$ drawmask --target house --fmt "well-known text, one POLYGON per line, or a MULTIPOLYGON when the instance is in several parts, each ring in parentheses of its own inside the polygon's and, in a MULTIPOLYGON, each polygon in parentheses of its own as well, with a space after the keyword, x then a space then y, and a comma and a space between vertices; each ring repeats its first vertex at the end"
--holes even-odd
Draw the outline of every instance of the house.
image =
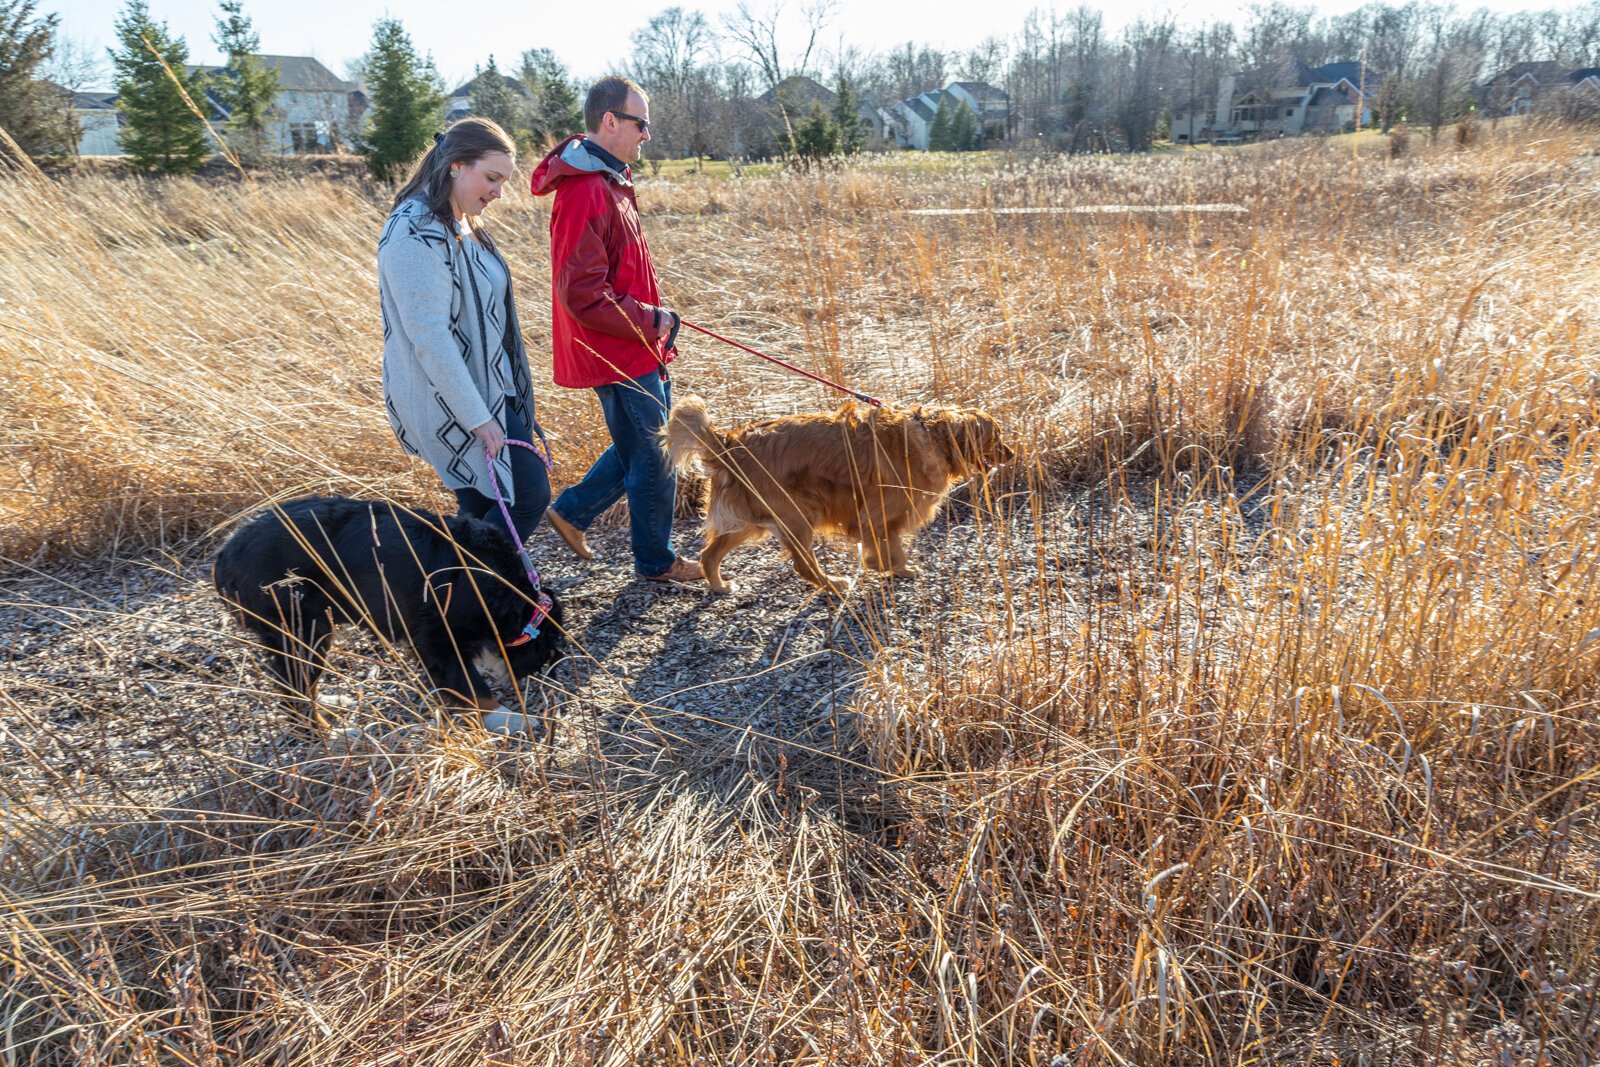
POLYGON ((71 92, 73 116, 80 131, 77 154, 81 156, 114 156, 123 154, 119 142, 121 115, 115 104, 117 94, 109 92, 71 92))
POLYGON ((1345 131, 1370 122, 1373 104, 1383 81, 1380 75, 1359 61, 1337 62, 1313 68, 1297 58, 1285 63, 1253 71, 1236 73, 1220 78, 1214 109, 1208 109, 1203 101, 1191 100, 1172 112, 1170 127, 1174 143, 1227 142, 1345 131))
MULTIPOLYGON (((475 78, 453 90, 447 99, 446 105, 445 122, 449 123, 476 113, 473 90, 473 86, 477 79, 475 78)), ((525 85, 519 80, 509 75, 501 74, 508 91, 514 96, 526 101, 531 100, 531 95, 525 85)))
POLYGON ((966 105, 974 115, 985 141, 1008 139, 1010 123, 1010 104, 1008 94, 993 85, 977 81, 953 81, 944 89, 954 97, 954 101, 966 105))
POLYGON ((1009 96, 1003 90, 983 82, 969 81, 953 81, 943 88, 930 90, 898 103, 887 109, 895 124, 895 142, 899 147, 925 151, 929 149, 933 124, 941 104, 948 95, 952 107, 966 106, 973 114, 986 140, 1003 140, 1009 137, 1012 121, 1009 96))
POLYGON ((869 147, 896 147, 903 132, 901 121, 898 115, 891 109, 880 106, 871 95, 863 95, 861 113, 863 125, 867 132, 869 147))
POLYGON ((70 90, 45 78, 41 83, 46 90, 57 97, 70 112, 79 132, 76 154, 80 156, 113 156, 122 154, 118 138, 121 116, 115 104, 117 93, 101 91, 81 92, 70 90))
POLYGON ((1491 117, 1529 114, 1548 108, 1581 93, 1580 100, 1592 93, 1600 98, 1600 67, 1572 69, 1553 61, 1521 62, 1497 74, 1481 87, 1478 94, 1482 114, 1491 117))
POLYGON ((1568 69, 1553 61, 1535 61, 1518 63, 1495 75, 1479 91, 1482 114, 1491 117, 1530 114, 1540 106, 1541 100, 1552 92, 1569 84, 1566 80, 1568 69))
MULTIPOLYGON (((815 106, 830 116, 838 102, 838 94, 810 77, 797 74, 786 79, 754 99, 754 109, 760 120, 753 142, 768 152, 781 153, 789 137, 788 131, 794 124, 807 117, 815 106)), ((858 103, 857 117, 868 133, 869 142, 883 139, 885 126, 891 123, 891 117, 869 102, 858 103)))
POLYGON ((894 111, 899 118, 902 131, 899 141, 900 147, 925 151, 929 150, 932 128, 944 90, 934 89, 894 105, 894 111))
MULTIPOLYGON (((267 150, 281 154, 330 153, 349 148, 361 126, 367 109, 368 98, 356 83, 337 77, 319 61, 310 57, 260 54, 252 58, 278 74, 279 89, 274 116, 267 129, 267 150)), ((190 66, 188 72, 214 79, 231 76, 227 67, 190 66)), ((213 120, 227 121, 229 112, 210 88, 205 92, 213 111, 213 120)))
POLYGON ((1169 126, 1169 138, 1176 144, 1188 144, 1215 141, 1217 134, 1213 126, 1213 114, 1211 102, 1196 99, 1192 99, 1174 107, 1169 126))

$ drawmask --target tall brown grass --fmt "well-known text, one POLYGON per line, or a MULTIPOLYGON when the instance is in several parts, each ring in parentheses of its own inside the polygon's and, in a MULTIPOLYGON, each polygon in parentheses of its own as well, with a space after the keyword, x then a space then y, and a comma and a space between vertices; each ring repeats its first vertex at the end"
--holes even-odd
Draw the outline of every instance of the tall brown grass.
MULTIPOLYGON (((1403 158, 1340 141, 1158 159, 954 159, 940 172, 881 159, 833 174, 642 186, 650 235, 672 304, 691 318, 886 397, 982 404, 1004 421, 1029 461, 960 506, 977 531, 961 583, 922 604, 954 620, 904 640, 891 595, 856 606, 873 652, 836 732, 663 747, 638 761, 592 752, 514 760, 467 734, 345 745, 277 767, 211 756, 177 794, 136 798, 50 777, 41 746, 12 747, 5 852, 7 1049, 14 1062, 172 1063, 1593 1064, 1600 1046, 1600 840, 1595 821, 1600 663, 1600 270, 1600 168, 1592 135, 1505 125, 1463 147, 1420 148, 1403 158), (1126 214, 905 216, 908 208, 1075 206, 1127 205, 1126 214), (1137 211, 1140 206, 1240 204, 1246 213, 1137 211)), ((14 179, 0 205, 16 241, 0 260, 5 555, 31 559, 187 545, 262 498, 324 488, 438 502, 429 473, 402 464, 380 413, 372 247, 384 207, 368 189, 320 180, 201 184, 83 179, 46 186, 14 179)), ((822 390, 697 341, 687 345, 677 376, 732 417, 831 404, 822 390)), ((547 336, 543 205, 514 196, 490 220, 513 265, 532 350, 547 336)), ((547 388, 542 411, 565 473, 584 470, 600 435, 591 403, 547 388)), ((9 698, 13 737, 28 710, 9 698)))

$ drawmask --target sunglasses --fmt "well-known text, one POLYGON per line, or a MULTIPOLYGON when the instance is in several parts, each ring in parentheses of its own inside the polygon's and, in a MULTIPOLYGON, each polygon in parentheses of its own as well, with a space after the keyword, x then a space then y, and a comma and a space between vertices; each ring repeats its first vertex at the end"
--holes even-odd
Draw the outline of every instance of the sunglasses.
POLYGON ((632 121, 638 124, 639 128, 642 133, 648 133, 650 129, 650 122, 646 119, 624 112, 610 109, 609 113, 621 119, 632 121))

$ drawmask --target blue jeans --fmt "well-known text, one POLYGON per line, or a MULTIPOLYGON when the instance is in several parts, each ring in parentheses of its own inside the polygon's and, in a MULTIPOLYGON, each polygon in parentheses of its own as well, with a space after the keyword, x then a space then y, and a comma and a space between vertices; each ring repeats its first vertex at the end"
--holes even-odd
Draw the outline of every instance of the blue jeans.
MULTIPOLYGON (((547 470, 539 455, 525 448, 507 445, 512 471, 512 489, 515 501, 509 505, 511 517, 517 529, 519 540, 524 542, 538 524, 550 502, 551 490, 547 470)), ((505 526, 498 504, 492 497, 472 488, 454 490, 458 503, 458 514, 484 519, 499 528, 505 526)), ((507 403, 503 413, 507 440, 528 441, 539 447, 542 435, 531 435, 527 426, 507 403)))
POLYGON ((672 527, 677 478, 657 438, 671 407, 670 381, 663 381, 656 370, 635 379, 595 388, 612 442, 581 481, 563 491, 553 509, 572 526, 584 531, 625 493, 629 504, 632 548, 636 573, 656 577, 670 569, 678 557, 672 547, 672 527))

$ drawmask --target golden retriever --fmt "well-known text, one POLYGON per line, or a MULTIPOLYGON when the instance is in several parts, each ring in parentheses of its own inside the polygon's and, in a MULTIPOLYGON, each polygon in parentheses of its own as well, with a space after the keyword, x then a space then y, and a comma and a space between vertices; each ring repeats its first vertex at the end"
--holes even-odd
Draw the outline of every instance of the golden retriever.
POLYGON ((849 587, 848 579, 823 572, 811 546, 816 533, 839 533, 860 544, 863 566, 905 578, 919 573, 906 560, 904 539, 929 523, 955 484, 1013 458, 994 419, 980 410, 965 408, 875 408, 849 401, 832 413, 793 415, 750 424, 728 432, 714 428, 703 399, 687 395, 677 402, 662 433, 671 462, 681 471, 702 463, 709 473, 710 493, 701 563, 712 591, 729 592, 719 568, 724 557, 737 546, 775 533, 782 540, 799 575, 816 586, 836 591, 849 587))

